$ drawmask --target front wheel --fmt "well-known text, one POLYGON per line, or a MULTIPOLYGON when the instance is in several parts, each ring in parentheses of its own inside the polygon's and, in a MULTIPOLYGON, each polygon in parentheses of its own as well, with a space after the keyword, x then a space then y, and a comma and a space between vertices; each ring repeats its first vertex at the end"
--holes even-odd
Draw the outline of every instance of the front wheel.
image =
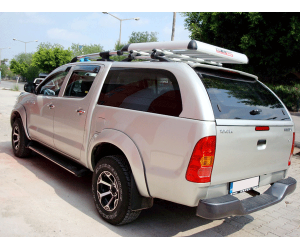
POLYGON ((120 225, 129 223, 136 219, 139 215, 141 211, 131 211, 131 175, 130 168, 126 160, 121 156, 116 155, 114 156, 108 156, 101 159, 96 166, 93 176, 92 187, 94 201, 97 209, 102 218, 111 224, 116 225, 120 225))
POLYGON ((12 134, 11 138, 12 142, 12 147, 14 155, 20 158, 26 157, 30 155, 31 151, 27 146, 29 142, 29 141, 25 133, 23 125, 21 119, 19 119, 19 118, 15 120, 12 127, 12 134))

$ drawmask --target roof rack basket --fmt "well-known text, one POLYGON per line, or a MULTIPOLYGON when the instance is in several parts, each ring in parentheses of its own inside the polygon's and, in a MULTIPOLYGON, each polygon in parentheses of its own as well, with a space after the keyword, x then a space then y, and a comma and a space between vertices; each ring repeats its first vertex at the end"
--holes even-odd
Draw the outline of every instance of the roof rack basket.
POLYGON ((173 61, 177 62, 200 63, 222 66, 223 63, 234 64, 248 64, 248 59, 246 55, 198 41, 194 40, 190 40, 188 41, 181 41, 159 42, 135 43, 126 45, 119 51, 110 51, 74 57, 71 62, 75 62, 79 59, 97 57, 101 57, 100 61, 111 61, 110 56, 128 54, 127 58, 122 61, 129 62, 135 59, 158 60, 164 62, 168 62, 173 61))

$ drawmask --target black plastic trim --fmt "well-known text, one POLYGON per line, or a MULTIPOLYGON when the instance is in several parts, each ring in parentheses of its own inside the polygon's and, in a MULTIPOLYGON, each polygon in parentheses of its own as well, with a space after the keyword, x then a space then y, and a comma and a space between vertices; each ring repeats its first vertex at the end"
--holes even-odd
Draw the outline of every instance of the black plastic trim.
POLYGON ((197 44, 195 40, 191 40, 188 45, 187 49, 193 50, 197 50, 197 44))
POLYGON ((165 55, 164 53, 160 52, 159 52, 155 49, 153 49, 153 51, 151 55, 152 60, 153 59, 157 59, 162 62, 170 62, 170 60, 164 57, 165 55))
POLYGON ((77 60, 77 56, 73 58, 70 62, 71 63, 77 62, 78 58, 77 60))
POLYGON ((292 193, 296 188, 297 182, 294 178, 290 177, 276 182, 267 190, 263 194, 245 199, 241 200, 229 194, 224 196, 210 199, 200 200, 197 209, 196 215, 208 219, 218 219, 225 218, 230 216, 239 215, 245 215, 265 208, 280 202, 288 195, 292 193))
POLYGON ((81 177, 86 175, 86 174, 90 172, 91 171, 82 165, 73 161, 69 158, 64 156, 45 146, 35 141, 31 141, 28 146, 30 149, 43 156, 49 160, 55 163, 59 166, 63 168, 78 177, 81 177))
POLYGON ((130 44, 128 44, 124 46, 121 50, 123 52, 124 51, 128 51, 128 48, 130 44))
POLYGON ((119 50, 117 52, 118 57, 119 56, 123 55, 123 51, 119 50))
POLYGON ((132 174, 131 175, 131 208, 133 211, 145 209, 149 208, 153 206, 153 198, 151 197, 145 197, 141 196, 137 188, 137 186, 134 178, 132 174))
POLYGON ((110 56, 109 51, 104 51, 106 52, 100 52, 100 54, 99 54, 101 58, 100 60, 98 59, 97 61, 113 61, 109 58, 110 56))

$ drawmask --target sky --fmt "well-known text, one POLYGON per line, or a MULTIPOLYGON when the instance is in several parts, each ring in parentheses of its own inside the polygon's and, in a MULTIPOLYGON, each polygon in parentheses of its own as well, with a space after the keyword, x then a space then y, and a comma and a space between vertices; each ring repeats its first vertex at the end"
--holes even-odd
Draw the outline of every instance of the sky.
POLYGON ((125 19, 139 17, 140 21, 130 20, 122 21, 122 31, 121 42, 126 43, 133 31, 138 32, 157 32, 158 41, 170 41, 171 37, 173 16, 173 12, 176 12, 175 41, 190 40, 189 36, 190 32, 184 28, 184 18, 180 12, 203 11, 290 11, 295 4, 295 0, 287 0, 276 5, 276 3, 268 4, 268 1, 254 0, 250 1, 228 0, 224 1, 220 0, 209 1, 201 0, 189 0, 189 2, 169 0, 129 0, 125 1, 89 0, 82 1, 74 0, 51 0, 51 2, 44 2, 32 0, 14 0, 1 3, 0 16, 0 48, 12 48, 1 50, 1 59, 7 58, 10 60, 16 55, 25 51, 25 44, 21 42, 12 40, 15 38, 24 42, 38 40, 38 42, 31 42, 26 45, 26 52, 35 52, 38 45, 42 42, 58 43, 63 45, 66 50, 74 43, 85 44, 100 44, 106 50, 113 50, 115 43, 119 40, 120 25, 120 21, 110 15, 101 13, 106 11, 116 16, 121 19, 125 19))
MULTIPOLYGON (((18 41, 13 41, 13 38, 26 42, 38 40, 38 42, 26 43, 26 53, 35 52, 39 43, 43 42, 58 43, 64 46, 65 49, 71 47, 72 43, 87 44, 99 44, 104 47, 104 50, 113 50, 115 43, 119 40, 120 26, 120 21, 112 16, 98 12, 50 12, 46 13, 40 12, 0 12, 0 48, 4 48, 11 47, 11 49, 3 49, 1 58, 7 58, 10 60, 16 55, 25 51, 25 44, 18 41)), ((170 41, 171 37, 173 17, 173 12, 108 12, 121 19, 126 19, 140 17, 140 21, 130 20, 122 21, 121 40, 122 43, 127 43, 132 32, 157 32, 158 41, 170 41)), ((176 13, 175 41, 186 40, 190 40, 189 36, 190 32, 184 28, 184 18, 180 13, 176 13)), ((97 10, 101 11, 103 9, 99 8, 97 10)))

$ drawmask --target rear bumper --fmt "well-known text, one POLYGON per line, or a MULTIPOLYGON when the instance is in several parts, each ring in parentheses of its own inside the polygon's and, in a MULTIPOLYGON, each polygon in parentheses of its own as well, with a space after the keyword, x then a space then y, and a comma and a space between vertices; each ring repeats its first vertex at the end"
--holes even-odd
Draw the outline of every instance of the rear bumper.
POLYGON ((196 215, 208 219, 219 219, 235 215, 245 215, 265 208, 275 204, 279 202, 284 199, 284 197, 290 194, 295 190, 297 182, 294 178, 290 177, 276 182, 267 190, 263 194, 253 197, 241 200, 231 195, 227 195, 220 197, 202 200, 200 200, 197 209, 196 215))

